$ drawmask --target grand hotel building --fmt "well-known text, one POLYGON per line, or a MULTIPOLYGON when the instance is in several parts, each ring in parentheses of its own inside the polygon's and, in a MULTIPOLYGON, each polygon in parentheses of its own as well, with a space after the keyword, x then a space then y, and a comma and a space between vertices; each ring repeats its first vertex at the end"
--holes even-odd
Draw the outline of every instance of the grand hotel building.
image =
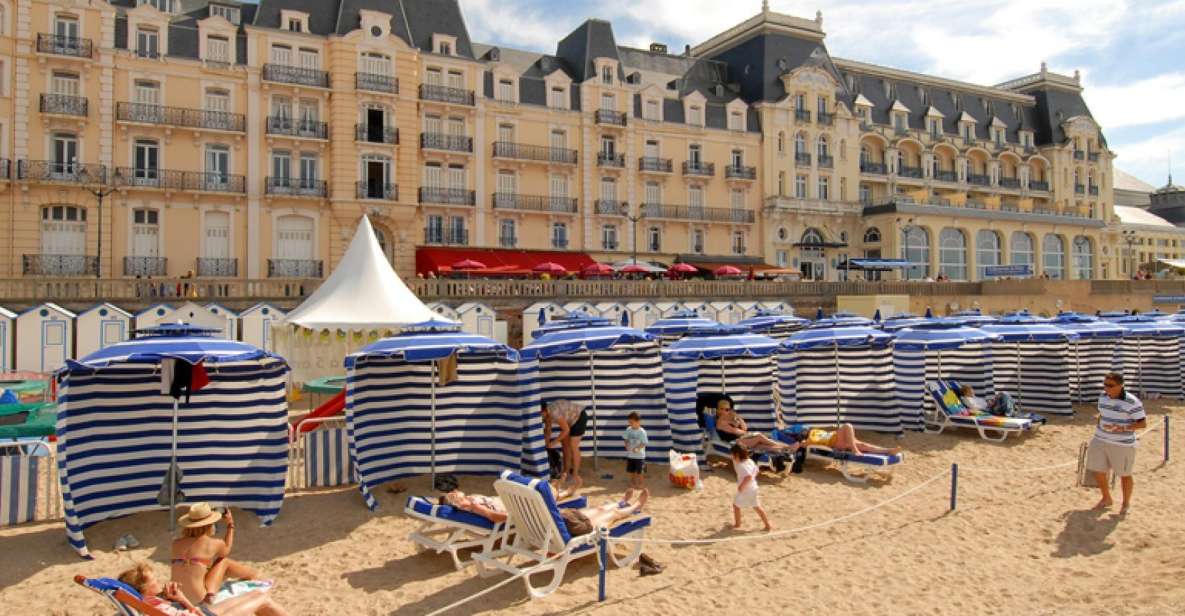
POLYGON ((1036 274, 1075 279, 1124 276, 1119 225, 1113 216, 1113 155, 1084 101, 1079 79, 1045 70, 994 86, 975 85, 829 56, 821 20, 762 12, 685 51, 618 46, 610 23, 591 19, 559 41, 553 55, 473 43, 456 0, 261 0, 259 4, 201 0, 0 0, 0 276, 96 276, 320 277, 337 263, 362 213, 369 214, 392 261, 403 275, 458 254, 483 255, 499 249, 546 250, 620 262, 636 250, 642 260, 795 268, 811 279, 837 279, 837 266, 853 256, 903 257, 916 264, 905 276, 978 280, 990 264, 1030 264, 1036 274))

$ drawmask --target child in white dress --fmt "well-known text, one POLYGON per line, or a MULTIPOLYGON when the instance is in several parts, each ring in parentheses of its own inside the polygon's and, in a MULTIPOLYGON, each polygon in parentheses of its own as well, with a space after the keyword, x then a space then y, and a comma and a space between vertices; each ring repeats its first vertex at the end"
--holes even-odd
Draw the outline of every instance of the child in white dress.
POLYGON ((758 472, 756 464, 750 459, 748 450, 742 445, 735 443, 730 450, 733 461, 738 483, 733 505, 734 521, 734 528, 739 529, 741 525, 741 508, 753 508, 762 521, 766 531, 772 531, 772 526, 766 513, 760 504, 758 496, 758 488, 756 480, 758 472))

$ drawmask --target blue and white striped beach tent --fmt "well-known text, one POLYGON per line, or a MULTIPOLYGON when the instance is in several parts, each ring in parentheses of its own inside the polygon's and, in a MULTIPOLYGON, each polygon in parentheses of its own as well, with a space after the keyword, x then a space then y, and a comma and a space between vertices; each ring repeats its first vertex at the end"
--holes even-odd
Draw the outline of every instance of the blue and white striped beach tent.
POLYGON ((995 391, 1009 393, 1026 411, 1065 415, 1073 414, 1070 386, 1071 363, 1070 358, 1070 344, 1079 338, 1078 334, 1042 319, 1023 314, 1016 314, 999 319, 996 323, 984 324, 979 328, 1000 337, 992 346, 995 391))
POLYGON ((1079 334, 1079 338, 1071 342, 1070 357, 1072 365, 1070 385, 1071 398, 1078 403, 1094 402, 1103 393, 1102 384, 1105 374, 1117 368, 1117 350, 1126 331, 1117 324, 1101 320, 1095 316, 1066 312, 1054 318, 1051 323, 1079 334))
POLYGON ((77 361, 70 361, 56 376, 60 382, 56 431, 59 472, 69 543, 84 556, 88 556, 83 530, 101 521, 138 512, 159 509, 158 497, 170 465, 175 400, 161 393, 161 359, 174 358, 190 363, 204 362, 210 383, 178 406, 177 464, 183 474, 179 487, 189 502, 205 501, 215 506, 234 506, 254 511, 266 526, 278 515, 283 499, 288 456, 288 429, 285 387, 289 367, 283 359, 243 343, 194 334, 201 330, 176 325, 160 327, 140 338, 107 347, 77 361))
POLYGON ((567 400, 588 411, 589 430, 582 442, 582 450, 592 453, 593 457, 626 458, 623 435, 628 426, 627 417, 632 410, 638 412, 648 436, 647 459, 654 463, 666 463, 671 445, 671 431, 666 409, 660 352, 654 337, 639 330, 612 325, 606 325, 554 331, 540 337, 520 351, 524 359, 539 361, 539 396, 544 401, 567 400))
POLYGON ((536 328, 532 333, 532 340, 526 341, 529 345, 533 340, 552 332, 589 327, 602 327, 614 324, 608 319, 580 311, 575 311, 550 321, 536 328))
POLYGON ((932 314, 928 309, 926 316, 921 317, 907 313, 901 313, 889 316, 883 320, 873 319, 878 322, 878 327, 884 331, 890 333, 894 333, 903 329, 911 327, 923 326, 935 320, 932 314))
POLYGON ((1185 336, 1185 323, 1177 323, 1170 320, 1159 320, 1140 315, 1121 318, 1113 322, 1126 330, 1117 350, 1117 360, 1122 368, 1126 387, 1142 396, 1153 394, 1173 397, 1179 399, 1185 398, 1183 389, 1182 366, 1185 356, 1182 352, 1182 341, 1185 336))
POLYGON ((1096 312, 1096 316, 1102 320, 1112 322, 1132 316, 1129 311, 1100 311, 1096 312))
POLYGON ((989 324, 996 323, 999 319, 991 315, 984 315, 980 309, 970 309, 956 312, 945 318, 949 321, 961 325, 971 327, 978 327, 989 324))
POLYGON ((830 316, 824 317, 821 308, 816 315, 816 319, 807 326, 809 329, 825 328, 848 327, 872 327, 876 325, 873 320, 852 313, 842 312, 837 312, 830 316))
POLYGON ((490 338, 458 332, 457 325, 437 321, 409 326, 402 334, 380 340, 347 357, 346 420, 359 486, 368 508, 378 508, 373 492, 379 485, 398 478, 435 473, 496 474, 508 469, 542 477, 548 470, 539 406, 537 361, 521 361, 517 351, 490 338), (456 357, 455 380, 450 380, 451 362, 456 357))
POLYGON ((663 346, 673 343, 686 335, 694 329, 702 329, 716 327, 720 324, 710 319, 699 316, 697 312, 689 310, 683 310, 675 313, 668 317, 659 320, 650 326, 645 328, 646 332, 656 337, 663 346))
POLYGON ((557 318, 567 314, 562 305, 554 302, 535 302, 522 311, 522 340, 524 345, 534 339, 534 330, 557 318))
POLYGON ((696 329, 688 336, 669 345, 662 351, 663 373, 667 407, 675 449, 685 452, 696 452, 702 460, 706 453, 703 448, 704 432, 700 426, 696 407, 697 395, 705 393, 727 394, 734 400, 734 407, 753 431, 769 432, 776 426, 776 410, 773 387, 775 372, 774 354, 779 342, 769 337, 749 333, 742 328, 717 325, 696 329))
POLYGON ((800 423, 813 426, 827 426, 851 422, 856 428, 899 433, 906 427, 913 428, 915 420, 904 421, 901 416, 894 383, 894 371, 890 344, 894 336, 870 327, 822 327, 803 330, 783 341, 778 353, 778 384, 782 408, 781 413, 785 423, 800 423))
POLYGON ((893 359, 897 394, 903 423, 910 428, 920 427, 922 409, 933 412, 933 402, 926 389, 926 384, 946 380, 954 380, 973 387, 977 395, 986 398, 993 393, 993 377, 991 344, 997 337, 985 331, 939 320, 931 320, 918 326, 897 330, 893 345, 893 359))
POLYGON ((756 312, 754 316, 742 320, 735 325, 745 328, 754 333, 765 335, 778 340, 784 340, 794 333, 801 330, 808 325, 810 321, 792 315, 772 312, 761 309, 756 312))

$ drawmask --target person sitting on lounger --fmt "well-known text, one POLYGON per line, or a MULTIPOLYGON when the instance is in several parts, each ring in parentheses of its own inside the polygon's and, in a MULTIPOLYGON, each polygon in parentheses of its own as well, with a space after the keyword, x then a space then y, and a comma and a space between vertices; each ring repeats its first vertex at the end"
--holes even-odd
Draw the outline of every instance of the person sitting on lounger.
MULTIPOLYGON (((578 524, 582 521, 587 521, 595 526, 600 525, 607 525, 639 512, 649 498, 649 491, 644 489, 640 491, 635 503, 634 495, 635 490, 627 490, 621 500, 594 507, 587 507, 579 509, 562 509, 561 513, 567 521, 568 512, 575 512, 579 513, 569 525, 578 524)), ((463 511, 478 515, 496 523, 504 522, 509 518, 504 504, 500 498, 480 495, 469 495, 455 489, 439 498, 439 504, 452 506, 463 511)), ((564 501, 572 496, 571 492, 558 494, 557 501, 564 501)), ((573 531, 569 531, 575 534, 586 534, 573 531)))
POLYGON ((217 605, 193 604, 181 591, 179 586, 175 581, 163 586, 148 563, 139 563, 134 567, 121 573, 118 580, 137 590, 141 595, 145 603, 170 616, 190 615, 209 616, 247 616, 256 614, 278 616, 286 616, 287 612, 272 600, 266 592, 257 590, 221 601, 217 605))
POLYGON ((847 452, 857 455, 867 454, 896 455, 902 450, 898 447, 890 448, 880 447, 857 439, 854 427, 847 422, 838 426, 837 430, 831 431, 814 428, 810 429, 803 444, 826 447, 838 452, 847 452))
POLYGON ((719 399, 716 408, 717 412, 715 426, 717 434, 725 442, 740 444, 750 451, 778 453, 790 453, 798 449, 797 445, 780 443, 759 432, 750 432, 744 419, 734 410, 732 398, 724 396, 719 399))
POLYGON ((971 413, 989 413, 993 415, 1005 417, 1013 417, 1017 415, 1017 406, 1009 394, 1001 392, 987 399, 975 395, 973 388, 965 384, 960 387, 960 400, 965 408, 971 413))

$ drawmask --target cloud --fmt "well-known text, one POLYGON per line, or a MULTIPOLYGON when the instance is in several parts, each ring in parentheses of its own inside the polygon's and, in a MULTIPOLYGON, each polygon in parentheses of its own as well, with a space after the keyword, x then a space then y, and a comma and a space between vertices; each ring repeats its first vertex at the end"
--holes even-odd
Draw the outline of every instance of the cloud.
POLYGON ((1168 169, 1166 161, 1171 151, 1174 155, 1175 179, 1177 183, 1185 182, 1185 172, 1182 164, 1185 160, 1185 125, 1139 140, 1126 143, 1120 147, 1110 144, 1119 154, 1115 166, 1155 186, 1163 185, 1168 169))
POLYGON ((1099 86, 1090 86, 1088 78, 1086 94, 1093 115, 1105 129, 1112 129, 1158 123, 1185 118, 1185 73, 1170 73, 1126 84, 1099 86))

